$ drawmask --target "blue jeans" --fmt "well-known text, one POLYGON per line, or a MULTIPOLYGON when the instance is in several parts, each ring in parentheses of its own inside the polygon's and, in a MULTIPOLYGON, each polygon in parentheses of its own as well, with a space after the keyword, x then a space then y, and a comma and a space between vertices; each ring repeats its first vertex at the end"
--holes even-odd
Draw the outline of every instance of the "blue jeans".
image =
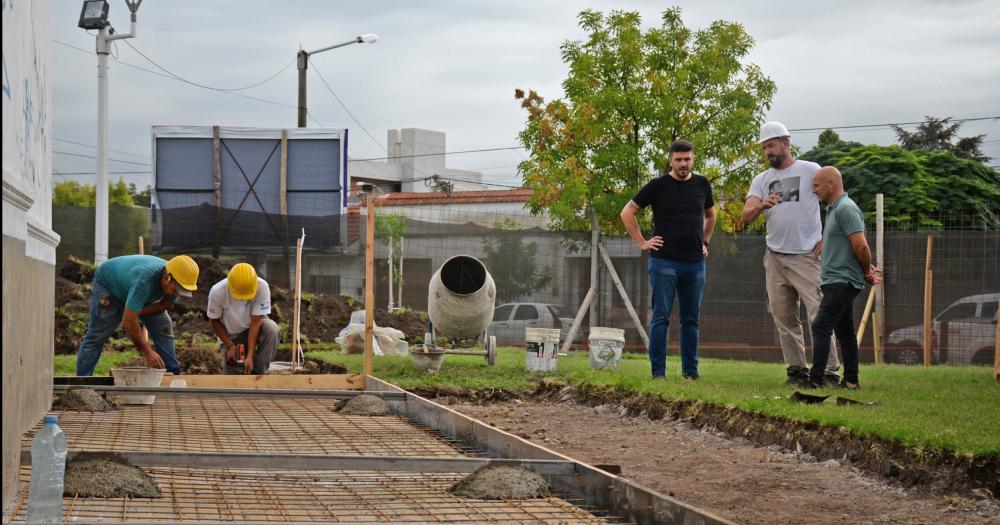
MULTIPOLYGON (((77 367, 76 372, 78 376, 91 376, 100 358, 105 344, 122 322, 125 304, 118 300, 103 286, 94 281, 89 306, 89 320, 86 334, 77 353, 77 367)), ((141 317, 139 322, 147 328, 155 350, 163 360, 167 371, 179 374, 180 368, 177 359, 171 319, 165 310, 159 313, 141 317)))
POLYGON ((698 364, 699 320, 706 275, 706 261, 688 262, 649 257, 648 267, 651 289, 653 314, 649 327, 649 353, 653 377, 665 375, 669 320, 675 296, 678 296, 679 303, 681 363, 683 375, 696 378, 698 374, 698 364))

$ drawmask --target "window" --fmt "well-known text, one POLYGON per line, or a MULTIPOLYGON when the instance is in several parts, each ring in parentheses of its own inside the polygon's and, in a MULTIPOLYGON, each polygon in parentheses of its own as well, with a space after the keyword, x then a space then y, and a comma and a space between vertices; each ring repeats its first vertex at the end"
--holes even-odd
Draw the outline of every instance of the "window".
POLYGON ((522 305, 518 307, 515 313, 514 320, 535 320, 539 318, 538 312, 534 305, 522 305))
POLYGON ((493 319, 494 322, 499 321, 504 321, 508 320, 512 309, 513 309, 513 305, 504 305, 495 309, 493 319))
POLYGON ((561 310, 560 312, 559 307, 552 305, 548 305, 548 309, 551 314, 553 318, 557 320, 562 317, 561 310))
POLYGON ((982 309, 978 320, 981 322, 991 324, 997 322, 998 302, 994 301, 992 302, 986 302, 982 304, 982 309))
POLYGON ((976 303, 961 303, 953 306, 944 311, 938 316, 937 320, 941 322, 946 322, 971 319, 975 318, 976 307, 976 303))

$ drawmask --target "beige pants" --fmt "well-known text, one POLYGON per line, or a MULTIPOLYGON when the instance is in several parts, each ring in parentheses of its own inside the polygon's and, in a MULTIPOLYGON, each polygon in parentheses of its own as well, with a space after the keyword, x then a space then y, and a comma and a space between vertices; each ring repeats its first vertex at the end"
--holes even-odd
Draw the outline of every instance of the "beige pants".
MULTIPOLYGON (((816 316, 822 297, 820 286, 820 259, 811 253, 803 254, 781 254, 768 249, 765 253, 764 262, 766 277, 766 289, 768 300, 768 307, 777 329, 784 360, 786 367, 807 369, 811 366, 807 361, 804 347, 803 328, 800 318, 800 301, 805 304, 808 320, 810 324, 816 316)), ((840 364, 836 347, 832 345, 826 367, 827 373, 836 374, 840 364)))

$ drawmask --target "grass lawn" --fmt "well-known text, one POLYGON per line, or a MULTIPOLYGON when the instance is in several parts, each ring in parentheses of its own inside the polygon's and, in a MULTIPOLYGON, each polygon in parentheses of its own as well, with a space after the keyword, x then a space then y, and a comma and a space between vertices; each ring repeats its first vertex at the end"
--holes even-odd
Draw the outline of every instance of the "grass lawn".
MULTIPOLYGON (((681 381, 677 356, 669 356, 667 383, 654 383, 650 380, 648 359, 643 355, 627 354, 618 373, 590 371, 586 352, 574 352, 560 360, 555 375, 575 384, 588 383, 616 386, 638 392, 655 393, 670 399, 692 399, 836 427, 844 427, 858 434, 888 438, 919 448, 936 448, 979 455, 1000 456, 1000 384, 993 380, 990 368, 971 366, 939 366, 861 365, 862 390, 849 392, 825 390, 815 393, 840 395, 861 401, 878 401, 878 406, 836 406, 831 399, 821 405, 797 405, 786 398, 794 389, 784 385, 785 371, 781 364, 712 359, 702 359, 700 363, 701 380, 687 385, 681 381)), ((374 375, 404 388, 422 386, 521 390, 531 388, 537 376, 524 371, 524 350, 499 349, 496 367, 488 367, 482 358, 470 356, 448 356, 440 373, 428 376, 413 368, 408 357, 375 357, 374 375)), ((343 355, 337 350, 308 350, 307 356, 346 366, 352 372, 361 372, 363 361, 360 355, 343 355)), ((105 375, 113 365, 133 356, 134 352, 106 352, 97 368, 96 375, 105 375)), ((74 374, 75 356, 55 356, 56 375, 74 374)))

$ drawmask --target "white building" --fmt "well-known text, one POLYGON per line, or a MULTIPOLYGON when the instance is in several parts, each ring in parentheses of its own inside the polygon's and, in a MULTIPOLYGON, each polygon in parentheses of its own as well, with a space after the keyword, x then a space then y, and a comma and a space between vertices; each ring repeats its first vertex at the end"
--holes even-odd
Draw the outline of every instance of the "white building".
POLYGON ((442 132, 413 128, 387 130, 387 158, 374 160, 348 159, 348 174, 352 184, 373 184, 378 186, 383 193, 398 192, 423 192, 436 191, 424 182, 435 175, 452 183, 454 190, 482 190, 489 189, 482 183, 482 175, 478 172, 446 168, 446 134, 442 132))

